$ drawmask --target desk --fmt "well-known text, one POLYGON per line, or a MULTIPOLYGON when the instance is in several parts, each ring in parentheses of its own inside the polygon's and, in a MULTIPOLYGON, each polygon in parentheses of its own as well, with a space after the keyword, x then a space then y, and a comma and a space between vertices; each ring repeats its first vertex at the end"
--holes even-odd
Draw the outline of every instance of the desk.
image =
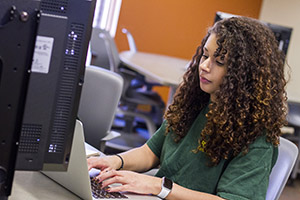
POLYGON ((8 199, 11 200, 18 200, 22 199, 31 200, 51 200, 55 199, 60 200, 80 200, 80 198, 55 182, 39 172, 25 171, 16 171, 15 174, 13 183, 12 192, 8 199))
POLYGON ((174 57, 156 54, 140 52, 125 51, 120 53, 120 58, 123 63, 130 68, 135 71, 145 76, 147 80, 154 81, 162 85, 170 86, 169 103, 174 94, 178 85, 182 81, 182 77, 185 72, 188 65, 190 61, 188 60, 174 57))
MULTIPOLYGON (((36 171, 16 171, 15 173, 11 195, 9 196, 8 200, 18 200, 22 199, 27 200, 80 200, 79 197, 68 190, 40 172, 36 171)), ((140 199, 149 200, 159 200, 159 198, 155 196, 149 196, 145 195, 145 196, 134 194, 127 194, 128 198, 134 200, 142 200, 140 199)), ((95 155, 96 152, 100 153, 100 155, 104 155, 96 149, 89 144, 85 143, 85 147, 89 155, 95 155)), ((149 175, 153 175, 158 170, 154 169, 146 173, 149 175)), ((69 165, 70 174, 73 169, 69 165)), ((71 163, 72 156, 71 155, 70 162, 71 163)))

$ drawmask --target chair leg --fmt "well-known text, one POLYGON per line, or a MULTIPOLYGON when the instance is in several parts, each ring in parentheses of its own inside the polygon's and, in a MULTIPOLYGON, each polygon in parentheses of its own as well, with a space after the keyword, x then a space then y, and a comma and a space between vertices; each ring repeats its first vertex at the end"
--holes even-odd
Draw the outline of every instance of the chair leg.
POLYGON ((106 145, 106 141, 100 141, 100 146, 99 150, 103 153, 105 149, 106 145))
POLYGON ((125 125, 124 130, 125 132, 130 133, 133 131, 135 117, 131 116, 127 116, 129 115, 125 116, 124 117, 125 125))
MULTIPOLYGON (((135 116, 126 114, 125 113, 124 118, 125 124, 124 131, 128 133, 132 133, 133 131, 135 119, 135 116)), ((133 104, 134 105, 131 104, 127 105, 127 107, 126 111, 131 112, 129 113, 134 112, 135 112, 137 107, 137 105, 133 104)))
POLYGON ((154 134, 156 130, 156 126, 154 122, 153 122, 151 118, 143 114, 135 112, 124 110, 118 109, 118 113, 119 112, 127 116, 136 117, 138 117, 144 120, 146 124, 149 135, 150 138, 153 134, 154 134))

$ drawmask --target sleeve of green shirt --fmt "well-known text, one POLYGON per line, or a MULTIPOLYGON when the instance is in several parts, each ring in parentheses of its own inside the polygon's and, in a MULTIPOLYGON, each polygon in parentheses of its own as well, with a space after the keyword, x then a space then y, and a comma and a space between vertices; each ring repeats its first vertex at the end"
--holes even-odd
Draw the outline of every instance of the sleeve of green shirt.
MULTIPOLYGON (((259 141, 260 145, 254 144, 251 146, 250 144, 249 152, 245 155, 241 154, 235 157, 228 165, 221 177, 218 184, 217 189, 217 195, 229 200, 261 200, 265 199, 266 193, 268 186, 270 173, 277 159, 278 153, 278 149, 274 147, 269 143, 265 142, 260 142, 259 141)), ((265 139, 263 136, 260 140, 265 139)))
POLYGON ((155 133, 147 142, 147 144, 154 154, 159 158, 160 158, 162 147, 166 136, 165 135, 166 125, 166 121, 164 121, 161 126, 155 133))

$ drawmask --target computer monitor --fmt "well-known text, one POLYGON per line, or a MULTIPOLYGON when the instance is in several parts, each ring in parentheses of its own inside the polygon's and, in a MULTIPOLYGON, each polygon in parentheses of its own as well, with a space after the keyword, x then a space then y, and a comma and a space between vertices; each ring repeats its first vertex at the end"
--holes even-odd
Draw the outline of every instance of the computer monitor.
POLYGON ((38 24, 39 8, 39 3, 35 1, 28 1, 27 4, 20 4, 16 6, 16 0, 1 0, 0 5, 0 150, 1 154, 0 159, 0 199, 3 199, 10 194, 17 154, 17 150, 22 121, 23 113, 25 104, 26 94, 29 77, 28 69, 29 71, 30 69, 32 61, 32 56, 34 51, 35 39, 38 24))
MULTIPOLYGON (((266 22, 262 22, 265 24, 272 30, 275 35, 276 40, 277 39, 279 47, 280 50, 283 51, 284 55, 287 55, 288 48, 290 41, 292 30, 292 28, 274 24, 266 22)), ((214 22, 216 22, 223 19, 235 16, 239 16, 228 13, 222 12, 217 12, 215 16, 215 18, 214 22)))
POLYGON ((58 1, 48 0, 42 0, 40 4, 41 14, 36 40, 35 49, 28 88, 24 114, 17 160, 16 169, 27 170, 66 170, 70 153, 74 128, 75 124, 83 81, 86 56, 91 33, 93 15, 95 6, 95 0, 62 0, 58 1))
POLYGON ((0 196, 9 195, 13 178, 14 169, 27 170, 66 170, 71 149, 73 134, 83 80, 86 56, 90 38, 95 5, 95 0, 0 0, 0 7, 0 93, 0 129, 1 141, 0 176, 1 191, 0 196))

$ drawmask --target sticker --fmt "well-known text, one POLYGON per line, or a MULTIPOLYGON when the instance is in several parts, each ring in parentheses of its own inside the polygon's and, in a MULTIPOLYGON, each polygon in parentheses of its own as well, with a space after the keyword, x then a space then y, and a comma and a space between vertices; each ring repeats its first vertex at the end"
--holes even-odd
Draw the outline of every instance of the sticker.
POLYGON ((34 53, 33 58, 32 68, 31 70, 32 72, 43 73, 47 74, 49 72, 51 57, 53 47, 54 39, 55 38, 42 36, 37 36, 36 40, 34 53))

